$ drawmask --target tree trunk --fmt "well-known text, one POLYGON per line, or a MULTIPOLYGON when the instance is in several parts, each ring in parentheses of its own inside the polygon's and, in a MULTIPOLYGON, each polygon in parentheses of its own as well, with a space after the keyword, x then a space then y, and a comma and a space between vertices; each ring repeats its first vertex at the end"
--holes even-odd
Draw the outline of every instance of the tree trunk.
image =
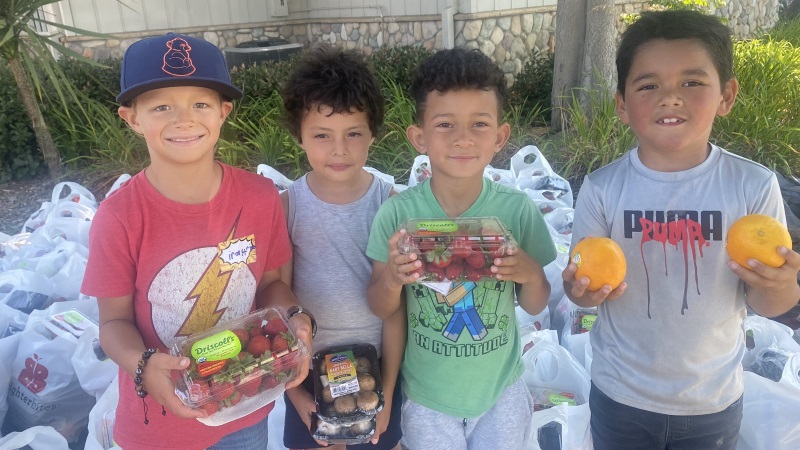
POLYGON ((586 14, 587 0, 558 0, 557 4, 555 46, 553 80, 551 126, 553 130, 560 131, 567 125, 563 114, 565 110, 571 103, 573 89, 579 86, 582 66, 586 27, 586 14))
POLYGON ((573 96, 577 98, 587 115, 591 115, 588 102, 588 90, 604 88, 612 92, 615 86, 615 70, 614 63, 617 31, 616 26, 617 18, 613 0, 559 0, 557 5, 555 57, 552 102, 551 128, 556 131, 561 131, 568 125, 565 115, 566 108, 571 107, 573 96))
POLYGON ((55 179, 60 178, 63 174, 63 169, 61 165, 59 153, 37 103, 35 99, 34 90, 29 78, 22 65, 22 62, 17 58, 12 58, 8 61, 12 72, 24 107, 33 127, 37 143, 41 152, 51 178, 55 179))
MULTIPOLYGON (((614 92, 616 76, 615 63, 615 55, 617 31, 616 27, 617 19, 613 0, 589 0, 587 11, 586 45, 584 53, 582 81, 581 87, 585 89, 596 89, 614 92)), ((586 91, 584 89, 581 93, 581 104, 584 108, 588 107, 586 91)))

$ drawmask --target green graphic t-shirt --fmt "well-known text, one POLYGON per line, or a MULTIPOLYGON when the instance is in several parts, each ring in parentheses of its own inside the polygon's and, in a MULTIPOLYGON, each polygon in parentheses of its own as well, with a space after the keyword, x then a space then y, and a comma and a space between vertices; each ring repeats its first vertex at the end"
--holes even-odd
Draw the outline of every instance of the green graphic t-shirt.
MULTIPOLYGON (((514 283, 501 281, 454 283, 450 292, 445 296, 421 284, 407 285, 404 290, 407 309, 408 337, 402 369, 404 392, 411 400, 429 408, 456 417, 474 418, 491 409, 505 388, 516 381, 522 373, 521 352, 514 306, 514 283)), ((524 193, 484 179, 480 197, 461 217, 497 217, 511 232, 521 248, 543 266, 555 259, 556 252, 543 218, 532 200, 524 193)), ((430 182, 426 181, 391 198, 378 211, 370 234, 367 255, 377 261, 386 262, 388 255, 387 239, 409 218, 447 218, 431 191, 430 182)))

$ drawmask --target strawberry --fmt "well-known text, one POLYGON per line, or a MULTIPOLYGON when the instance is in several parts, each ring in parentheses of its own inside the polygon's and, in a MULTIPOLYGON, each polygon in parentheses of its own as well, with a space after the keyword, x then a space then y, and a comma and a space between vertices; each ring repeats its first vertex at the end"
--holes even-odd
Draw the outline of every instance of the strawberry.
POLYGON ((466 278, 471 281, 475 282, 479 281, 482 277, 483 276, 483 272, 480 268, 476 268, 469 266, 471 267, 467 267, 466 272, 466 278))
POLYGON ((432 265, 428 265, 429 280, 438 282, 443 280, 445 278, 444 269, 437 266, 432 265))
POLYGON ((430 266, 441 268, 446 267, 452 263, 451 256, 451 252, 443 245, 437 245, 435 249, 426 253, 426 259, 430 266))
POLYGON ((241 344, 241 348, 246 348, 248 343, 250 339, 250 335, 247 329, 240 328, 239 329, 235 329, 231 331, 236 335, 239 340, 241 344))
POLYGON ((242 393, 238 391, 234 391, 230 396, 223 401, 223 402, 226 407, 230 407, 234 406, 239 403, 243 399, 243 395, 242 393))
POLYGON ((272 344, 272 351, 276 354, 280 354, 284 352, 288 352, 290 346, 294 346, 295 342, 295 338, 292 334, 287 332, 283 332, 274 337, 272 344))
POLYGON ((261 357, 265 353, 270 351, 271 347, 269 339, 264 336, 260 334, 252 337, 247 347, 247 351, 252 355, 256 357, 261 357))
POLYGON ((463 272, 464 266, 460 263, 453 263, 445 268, 445 277, 449 280, 454 280, 460 278, 463 272))
POLYGON ((261 380, 263 372, 259 369, 257 372, 253 372, 248 378, 238 385, 237 389, 244 395, 248 397, 252 397, 258 394, 261 383, 261 380))
POLYGON ((215 400, 223 400, 229 397, 235 390, 235 384, 231 380, 226 377, 223 377, 218 379, 212 379, 210 387, 211 394, 215 400))
POLYGON ((211 396, 209 384, 205 381, 194 380, 190 383, 188 387, 189 397, 194 401, 200 401, 207 398, 211 396))
POLYGON ((260 323, 256 323, 255 322, 248 324, 245 328, 248 332, 251 338, 257 336, 262 335, 262 332, 260 323))
POLYGON ((218 402, 216 401, 210 401, 206 403, 201 405, 200 404, 200 409, 206 411, 207 415, 210 416, 217 412, 218 411, 220 407, 218 402))
POLYGON ((466 259, 467 265, 473 268, 482 268, 486 264, 486 260, 484 255, 482 252, 476 251, 466 259))
POLYGON ((463 237, 456 237, 453 241, 450 246, 450 251, 453 257, 466 258, 470 256, 473 252, 472 248, 468 241, 463 237))
POLYGON ((434 249, 436 244, 435 239, 430 237, 425 238, 421 237, 420 239, 419 237, 419 243, 418 247, 421 252, 425 252, 430 251, 434 249))
POLYGON ((270 336, 275 336, 283 332, 287 331, 287 327, 283 320, 277 317, 271 319, 265 324, 262 327, 262 334, 270 336))
POLYGON ((273 388, 281 384, 280 380, 272 374, 262 376, 261 383, 261 389, 268 390, 273 388))
POLYGON ((419 279, 421 279, 425 277, 426 266, 425 262, 420 260, 421 265, 420 267, 415 269, 408 273, 409 277, 416 273, 419 274, 419 279))

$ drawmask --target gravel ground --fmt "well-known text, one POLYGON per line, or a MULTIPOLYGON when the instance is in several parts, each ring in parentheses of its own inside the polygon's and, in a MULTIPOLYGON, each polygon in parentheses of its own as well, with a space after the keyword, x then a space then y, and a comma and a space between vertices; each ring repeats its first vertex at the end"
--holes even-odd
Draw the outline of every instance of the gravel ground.
POLYGON ((27 180, 12 181, 0 184, 0 232, 10 235, 19 234, 24 223, 31 214, 39 209, 43 202, 50 201, 53 189, 59 181, 69 181, 76 182, 87 188, 98 200, 102 199, 115 179, 107 180, 104 176, 88 171, 73 171, 66 175, 60 180, 52 180, 45 176, 27 180))

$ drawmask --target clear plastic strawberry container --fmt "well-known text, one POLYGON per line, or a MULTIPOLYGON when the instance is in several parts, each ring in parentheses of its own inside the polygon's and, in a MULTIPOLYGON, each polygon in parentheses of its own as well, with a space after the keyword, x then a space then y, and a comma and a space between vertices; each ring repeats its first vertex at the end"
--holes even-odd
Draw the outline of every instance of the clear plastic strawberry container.
POLYGON ((273 401, 284 392, 286 383, 296 378, 299 373, 299 362, 310 353, 303 342, 298 340, 283 308, 278 307, 258 310, 248 315, 181 339, 175 342, 170 350, 171 355, 189 357, 191 362, 188 369, 173 372, 177 395, 187 406, 205 410, 209 416, 198 420, 207 425, 217 426, 245 416, 273 401))
POLYGON ((412 218, 401 226, 408 232, 398 245, 402 254, 416 253, 423 264, 418 270, 421 276, 419 281, 442 282, 488 281, 495 278, 490 269, 495 258, 506 256, 509 250, 518 245, 510 232, 496 217, 471 217, 467 218, 443 219, 412 218))
POLYGON ((347 426, 364 421, 372 417, 383 408, 384 402, 380 373, 380 368, 375 347, 369 344, 355 344, 322 350, 315 353, 312 359, 317 416, 323 421, 331 424, 347 426))

